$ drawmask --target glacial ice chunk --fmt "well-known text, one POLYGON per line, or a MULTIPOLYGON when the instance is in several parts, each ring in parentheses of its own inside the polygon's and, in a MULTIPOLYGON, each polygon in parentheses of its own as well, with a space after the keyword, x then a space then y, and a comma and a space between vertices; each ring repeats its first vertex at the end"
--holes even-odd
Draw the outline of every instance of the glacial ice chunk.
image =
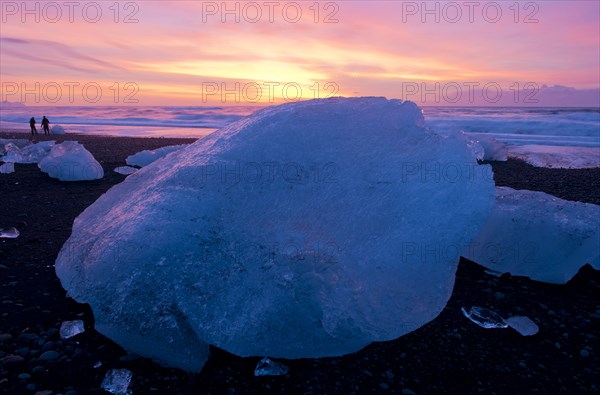
POLYGON ((464 315, 470 320, 481 327, 488 329, 493 328, 505 328, 509 326, 505 321, 500 315, 493 311, 482 307, 474 306, 469 309, 461 308, 464 315))
POLYGON ((3 145, 3 154, 2 161, 12 163, 20 163, 23 159, 21 153, 21 149, 22 148, 11 142, 9 142, 3 145))
POLYGON ((480 134, 476 136, 478 142, 483 149, 484 153, 483 156, 483 160, 494 161, 506 161, 508 158, 508 149, 506 145, 490 136, 480 134))
POLYGON ((273 361, 271 359, 265 357, 265 358, 261 359, 256 366, 254 373, 255 376, 273 376, 284 375, 288 373, 288 367, 281 363, 273 361))
POLYGON ((39 163, 42 159, 46 157, 55 145, 55 141, 45 141, 20 148, 11 142, 5 145, 6 153, 2 159, 4 162, 8 162, 24 164, 30 164, 39 163))
POLYGON ((8 162, 10 163, 5 163, 1 165, 0 166, 0 174, 10 174, 15 172, 14 163, 12 163, 8 162))
POLYGON ((463 250, 463 256, 488 268, 503 273, 508 272, 514 275, 527 276, 534 280, 560 284, 565 283, 573 277, 584 264, 589 263, 596 269, 600 268, 600 206, 592 204, 564 200, 545 193, 525 190, 517 190, 506 187, 497 187, 496 192, 496 202, 489 220, 478 236, 463 250))
POLYGON ((58 135, 63 135, 66 133, 64 127, 60 125, 53 125, 51 128, 51 134, 58 135))
POLYGON ((82 320, 76 320, 72 321, 66 321, 62 323, 59 331, 61 339, 67 339, 75 336, 85 331, 84 324, 82 320))
POLYGON ((478 161, 480 161, 484 159, 485 153, 484 149, 478 141, 471 139, 465 134, 464 136, 467 140, 467 144, 473 155, 478 161))
POLYGON ((28 145, 31 145, 31 142, 27 139, 6 139, 0 138, 0 147, 4 147, 6 144, 11 143, 20 148, 22 148, 28 145))
POLYGON ((2 159, 1 157, 6 154, 7 151, 5 147, 7 144, 11 144, 16 147, 20 149, 29 145, 31 145, 31 141, 24 139, 4 139, 0 138, 0 159, 2 159))
POLYGON ((525 316, 512 316, 505 320, 508 325, 524 336, 531 336, 536 334, 540 330, 537 324, 529 318, 525 316))
POLYGON ((265 356, 287 358, 336 356, 354 352, 373 342, 394 339, 418 328, 435 318, 444 308, 452 292, 460 247, 470 242, 489 215, 494 199, 493 179, 488 165, 479 166, 469 151, 464 140, 456 136, 442 137, 425 128, 422 112, 414 103, 382 98, 338 98, 285 104, 263 109, 145 167, 112 188, 74 220, 73 233, 56 260, 56 272, 70 297, 93 308, 97 330, 128 350, 171 366, 197 372, 207 359, 209 343, 241 356, 265 356))
POLYGON ((72 141, 66 141, 61 144, 54 146, 51 151, 45 158, 41 160, 38 166, 42 171, 47 173, 50 177, 58 179, 62 181, 73 181, 94 180, 104 178, 104 172, 102 167, 95 159, 91 153, 84 148, 80 143, 72 141))
POLYGON ((108 371, 106 375, 101 384, 101 388, 113 394, 118 395, 127 395, 131 393, 128 389, 132 378, 133 374, 132 372, 126 369, 113 369, 108 371))
POLYGON ((514 316, 504 319, 497 313, 491 310, 482 307, 474 306, 469 309, 461 308, 464 315, 470 320, 480 326, 487 329, 492 328, 506 328, 511 327, 524 336, 531 336, 535 334, 540 330, 536 323, 526 316, 514 316))
POLYGON ((496 161, 506 161, 508 158, 508 149, 505 144, 497 140, 492 137, 481 134, 478 135, 468 134, 461 132, 461 136, 467 140, 467 144, 477 160, 496 161))
POLYGON ((114 169, 115 172, 124 175, 129 175, 135 173, 138 169, 133 167, 127 166, 121 166, 114 169))
POLYGON ((184 143, 183 145, 167 146, 163 147, 153 150, 145 150, 137 153, 126 158, 126 162, 128 165, 133 166, 144 167, 157 160, 173 152, 178 151, 189 145, 184 143))
POLYGON ((17 238, 20 234, 20 232, 14 227, 12 227, 8 229, 1 229, 0 227, 0 238, 17 238))

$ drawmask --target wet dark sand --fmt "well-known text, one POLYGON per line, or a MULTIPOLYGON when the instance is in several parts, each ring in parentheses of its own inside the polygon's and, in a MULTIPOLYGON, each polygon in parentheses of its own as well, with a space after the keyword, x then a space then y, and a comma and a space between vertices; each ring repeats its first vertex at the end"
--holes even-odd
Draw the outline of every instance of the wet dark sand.
MULTIPOLYGON (((101 394, 100 383, 109 368, 128 368, 134 373, 131 389, 134 394, 240 394, 247 393, 302 394, 363 394, 368 393, 441 394, 445 393, 526 394, 579 394, 600 392, 600 344, 598 340, 600 325, 600 274, 589 267, 584 267, 573 281, 565 285, 552 285, 506 275, 498 278, 486 274, 481 266, 463 259, 459 265, 453 296, 439 317, 416 331, 393 341, 373 344, 354 354, 342 357, 282 361, 291 368, 287 376, 254 378, 253 371, 259 358, 240 358, 215 348, 203 371, 195 375, 161 367, 148 360, 129 355, 112 342, 93 330, 93 316, 90 309, 67 298, 54 272, 54 259, 70 234, 73 220, 102 194, 125 177, 113 172, 114 168, 125 164, 125 157, 141 150, 194 141, 189 139, 127 138, 67 135, 51 137, 57 140, 79 140, 102 163, 106 176, 100 181, 65 183, 49 178, 34 165, 16 165, 16 174, 0 175, 0 227, 16 226, 22 233, 18 239, 0 239, 0 394, 31 394, 47 390, 54 394, 101 394), (527 315, 539 325, 541 331, 533 337, 523 337, 511 329, 483 329, 464 319, 459 307, 477 305, 493 309, 504 315, 527 315), (86 332, 72 339, 61 340, 57 332, 62 321, 80 319, 86 323, 86 332), (97 361, 103 362, 100 368, 92 368, 97 361), (39 358, 44 353, 50 360, 39 358)), ((496 182, 500 185, 544 191, 566 199, 600 204, 600 169, 582 170, 538 169, 519 161, 511 160, 505 163, 493 163, 496 182)), ((0 138, 27 138, 26 134, 0 133, 0 138)))

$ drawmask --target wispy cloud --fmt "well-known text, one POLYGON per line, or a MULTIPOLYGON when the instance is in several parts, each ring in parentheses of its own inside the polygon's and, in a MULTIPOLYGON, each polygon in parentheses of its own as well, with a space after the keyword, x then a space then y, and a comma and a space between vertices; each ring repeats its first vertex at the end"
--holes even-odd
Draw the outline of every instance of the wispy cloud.
POLYGON ((452 23, 430 17, 424 23, 420 14, 403 21, 402 2, 374 1, 338 2, 337 23, 321 23, 331 10, 321 9, 316 22, 309 3, 301 2, 304 13, 300 21, 291 24, 283 19, 281 7, 275 11, 275 22, 269 23, 266 8, 261 23, 249 23, 242 18, 238 24, 231 15, 224 24, 220 15, 212 15, 205 24, 202 17, 202 4, 187 1, 139 2, 138 23, 115 23, 109 9, 102 21, 93 24, 78 20, 73 23, 22 23, 18 17, 3 24, 0 51, 0 74, 29 81, 46 78, 71 82, 75 78, 139 84, 141 98, 146 94, 154 101, 169 100, 169 104, 188 103, 203 83, 225 81, 229 83, 255 81, 297 82, 303 84, 336 82, 342 94, 378 95, 396 97, 403 82, 453 83, 496 81, 507 88, 515 82, 570 86, 579 89, 596 89, 600 83, 597 72, 600 68, 599 2, 583 1, 537 2, 536 23, 524 23, 523 19, 532 12, 521 7, 517 20, 509 2, 498 2, 503 8, 503 19, 492 23, 483 18, 481 6, 475 10, 475 21, 470 23, 466 9, 460 22, 452 23))
POLYGON ((11 37, 1 37, 0 42, 3 48, 2 52, 8 54, 35 61, 40 61, 73 70, 85 72, 95 72, 99 69, 112 70, 125 70, 117 64, 110 63, 82 53, 65 44, 49 40, 31 39, 23 39, 11 37), (87 68, 77 66, 82 63, 94 66, 87 68), (40 55, 33 55, 35 53, 40 55))

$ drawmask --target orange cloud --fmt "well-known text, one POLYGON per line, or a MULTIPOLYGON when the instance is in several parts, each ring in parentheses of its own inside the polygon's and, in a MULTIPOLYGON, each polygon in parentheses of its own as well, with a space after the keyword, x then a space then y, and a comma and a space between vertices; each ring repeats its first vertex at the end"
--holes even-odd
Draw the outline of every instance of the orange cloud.
POLYGON ((463 7, 461 18, 453 23, 449 3, 436 2, 440 15, 423 14, 423 10, 406 9, 406 4, 421 7, 422 2, 361 1, 329 3, 300 2, 302 16, 295 21, 292 7, 284 14, 285 1, 271 14, 263 4, 259 23, 248 21, 256 16, 244 2, 227 2, 228 11, 239 9, 239 23, 235 22, 236 15, 224 13, 220 2, 159 2, 119 3, 118 13, 111 2, 101 2, 102 16, 97 22, 89 22, 92 15, 82 15, 82 6, 74 12, 72 21, 68 20, 68 10, 63 9, 63 19, 51 24, 47 15, 40 15, 39 22, 30 14, 24 24, 18 10, 4 10, 0 54, 0 73, 3 81, 33 83, 43 81, 95 81, 103 84, 135 82, 139 87, 142 103, 173 104, 197 103, 204 83, 296 83, 303 87, 302 99, 312 97, 310 87, 318 84, 320 89, 327 83, 337 83, 336 94, 395 96, 402 82, 498 82, 504 86, 526 82, 597 89, 600 64, 599 3, 586 1, 558 2, 536 2, 538 8, 526 8, 526 3, 519 3, 518 14, 513 3, 501 2, 502 17, 491 23, 489 14, 482 14, 483 2, 470 16, 463 7))

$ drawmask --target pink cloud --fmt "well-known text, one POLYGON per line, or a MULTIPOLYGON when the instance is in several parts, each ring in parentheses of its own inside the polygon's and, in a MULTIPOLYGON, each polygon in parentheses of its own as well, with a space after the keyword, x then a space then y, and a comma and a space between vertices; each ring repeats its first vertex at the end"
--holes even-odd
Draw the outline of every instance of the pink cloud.
POLYGON ((2 77, 26 81, 89 78, 104 81, 134 81, 151 94, 148 100, 160 100, 160 92, 175 104, 187 103, 203 81, 251 81, 254 75, 273 76, 286 82, 318 76, 319 83, 336 82, 343 94, 354 94, 394 96, 402 83, 497 82, 506 89, 515 83, 533 82, 538 84, 571 86, 580 89, 596 89, 600 84, 598 73, 600 68, 599 3, 590 1, 519 2, 519 14, 515 15, 514 2, 496 2, 502 6, 502 17, 495 22, 481 12, 486 3, 479 3, 470 22, 466 7, 461 9, 462 17, 454 23, 448 20, 453 16, 447 2, 429 2, 428 8, 439 4, 439 22, 435 22, 435 15, 427 14, 425 24, 421 19, 423 9, 407 14, 407 4, 420 7, 423 2, 358 1, 337 2, 338 8, 324 9, 326 3, 321 2, 318 17, 310 2, 301 2, 303 16, 297 23, 290 23, 278 12, 270 23, 264 9, 260 23, 250 23, 243 18, 236 24, 228 14, 229 23, 222 23, 219 14, 203 16, 202 2, 174 1, 170 2, 138 2, 138 9, 120 9, 119 24, 106 4, 103 20, 92 24, 78 17, 75 21, 24 23, 13 17, 2 25, 2 43, 0 61, 2 77), (126 24, 122 20, 133 11, 137 22, 126 24), (338 23, 322 23, 333 11, 338 23), (524 23, 528 17, 536 23, 524 23))

